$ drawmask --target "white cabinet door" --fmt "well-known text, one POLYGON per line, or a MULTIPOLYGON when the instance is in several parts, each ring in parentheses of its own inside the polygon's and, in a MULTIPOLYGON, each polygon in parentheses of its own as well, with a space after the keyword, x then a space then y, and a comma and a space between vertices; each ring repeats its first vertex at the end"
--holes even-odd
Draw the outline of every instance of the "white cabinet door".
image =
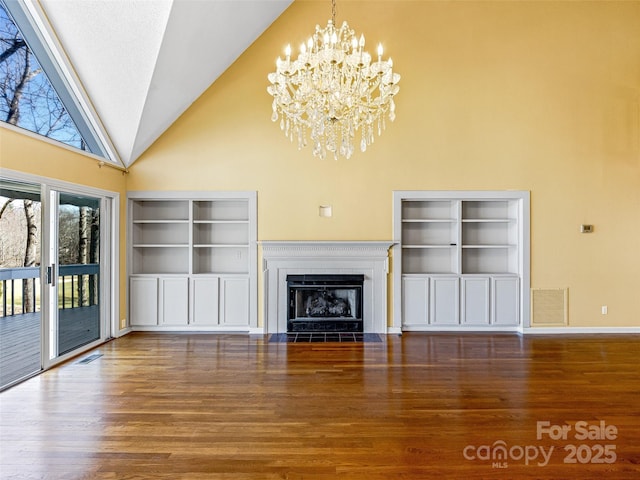
POLYGON ((490 321, 490 298, 489 294, 490 282, 490 277, 462 277, 462 293, 461 311, 462 323, 468 325, 489 325, 490 321))
POLYGON ((160 316, 160 324, 165 325, 175 325, 184 326, 188 325, 189 312, 188 277, 168 277, 160 279, 160 293, 161 303, 160 316))
POLYGON ((424 326, 429 323, 428 307, 429 285, 429 278, 403 278, 402 283, 402 318, 403 326, 408 326, 419 325, 424 326))
POLYGON ((432 277, 430 283, 430 323, 434 325, 455 325, 459 324, 459 277, 432 277))
POLYGON ((249 278, 221 278, 220 293, 221 300, 220 303, 220 323, 229 326, 249 326, 249 278))
POLYGON ((130 284, 129 298, 130 310, 130 324, 133 326, 158 326, 158 279, 155 277, 130 277, 130 284))
POLYGON ((519 279, 515 277, 493 278, 492 293, 492 323, 498 325, 519 325, 520 321, 519 314, 519 279))
POLYGON ((191 323, 197 326, 210 326, 219 324, 219 279, 216 277, 207 277, 203 278, 196 278, 192 279, 192 318, 191 323))

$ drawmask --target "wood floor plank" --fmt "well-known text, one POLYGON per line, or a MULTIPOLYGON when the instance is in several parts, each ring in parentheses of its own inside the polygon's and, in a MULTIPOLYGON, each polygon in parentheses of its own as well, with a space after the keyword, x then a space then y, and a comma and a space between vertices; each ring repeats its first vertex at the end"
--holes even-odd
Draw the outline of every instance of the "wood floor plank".
POLYGON ((409 334, 385 337, 383 342, 352 344, 302 344, 270 343, 263 336, 133 333, 95 349, 103 356, 83 365, 76 359, 0 393, 0 479, 21 479, 359 479, 565 479, 640 478, 640 336, 553 336, 409 334), (576 439, 581 423, 597 432, 603 426, 617 429, 616 438, 576 439), (538 421, 559 428, 570 428, 567 438, 536 437, 538 421), (604 446, 616 455, 611 463, 591 463, 604 446), (507 447, 507 459, 490 458, 500 444, 507 447), (580 453, 573 457, 565 448, 571 445, 580 453), (550 453, 545 463, 540 449, 550 453))

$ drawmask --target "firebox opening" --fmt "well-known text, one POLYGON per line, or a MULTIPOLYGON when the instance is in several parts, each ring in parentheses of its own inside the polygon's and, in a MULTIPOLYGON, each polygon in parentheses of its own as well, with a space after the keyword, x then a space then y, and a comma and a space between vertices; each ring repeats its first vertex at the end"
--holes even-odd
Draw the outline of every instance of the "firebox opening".
POLYGON ((363 332, 362 303, 363 305, 362 293, 365 275, 323 274, 315 275, 287 275, 288 297, 288 309, 287 332, 363 332))

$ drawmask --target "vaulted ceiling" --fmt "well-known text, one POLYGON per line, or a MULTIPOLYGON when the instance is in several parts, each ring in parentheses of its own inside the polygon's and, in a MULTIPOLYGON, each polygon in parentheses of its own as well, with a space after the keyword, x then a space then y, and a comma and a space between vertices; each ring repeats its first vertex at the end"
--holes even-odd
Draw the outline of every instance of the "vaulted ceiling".
POLYGON ((294 0, 23 0, 33 4, 32 13, 37 15, 44 28, 50 30, 70 67, 85 92, 100 125, 117 154, 116 162, 128 167, 252 44, 294 0))

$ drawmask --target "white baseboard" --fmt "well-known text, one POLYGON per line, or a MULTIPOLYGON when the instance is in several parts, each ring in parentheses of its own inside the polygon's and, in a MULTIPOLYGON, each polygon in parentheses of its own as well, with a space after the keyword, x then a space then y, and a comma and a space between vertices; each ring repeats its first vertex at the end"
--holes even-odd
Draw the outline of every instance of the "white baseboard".
MULTIPOLYGON (((459 333, 518 333, 526 335, 559 335, 582 334, 640 334, 640 327, 530 327, 526 328, 508 327, 497 329, 490 327, 474 327, 442 329, 428 328, 413 326, 400 328, 396 327, 388 327, 386 335, 400 335, 404 332, 459 333)), ((260 335, 266 334, 263 327, 250 328, 246 330, 223 329, 216 327, 206 329, 190 330, 178 327, 160 327, 156 326, 148 327, 136 326, 138 327, 127 327, 116 332, 113 337, 118 338, 134 331, 196 333, 216 333, 260 335)))
POLYGON ((180 326, 134 326, 130 327, 130 331, 153 332, 170 332, 186 334, 211 333, 230 334, 249 334, 249 328, 233 327, 226 327, 216 326, 206 327, 202 326, 197 328, 180 326))
POLYGON ((113 337, 115 338, 119 338, 132 332, 132 331, 131 327, 127 326, 127 327, 120 329, 114 333, 113 337))
POLYGON ((522 333, 526 335, 544 334, 545 335, 562 334, 566 335, 567 334, 640 334, 640 327, 530 327, 522 329, 522 333))
POLYGON ((406 326, 402 326, 401 332, 415 332, 448 333, 459 333, 457 334, 485 332, 486 333, 518 333, 522 331, 520 327, 516 326, 506 326, 502 327, 490 326, 453 326, 449 327, 437 326, 439 327, 416 325, 410 325, 406 326))

